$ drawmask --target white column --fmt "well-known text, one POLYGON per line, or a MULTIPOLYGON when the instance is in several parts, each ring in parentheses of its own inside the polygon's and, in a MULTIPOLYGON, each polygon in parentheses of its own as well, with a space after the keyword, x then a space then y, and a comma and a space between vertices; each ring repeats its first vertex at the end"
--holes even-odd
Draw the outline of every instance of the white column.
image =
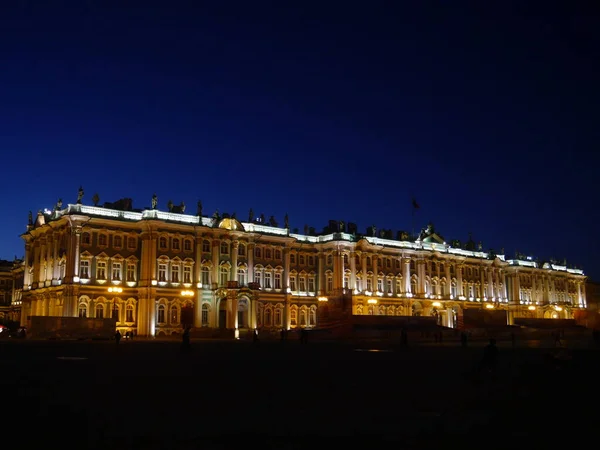
POLYGON ((404 287, 404 291, 406 294, 411 293, 410 272, 410 258, 406 257, 407 258, 403 258, 403 269, 404 287))
POLYGON ((237 270, 238 260, 239 242, 237 239, 232 242, 232 247, 231 251, 232 253, 231 262, 232 266, 231 271, 231 280, 234 281, 238 281, 238 268, 237 270))
POLYGON ((350 270, 351 270, 349 283, 349 287, 353 292, 356 288, 356 254, 355 252, 351 252, 349 258, 350 256, 350 270))

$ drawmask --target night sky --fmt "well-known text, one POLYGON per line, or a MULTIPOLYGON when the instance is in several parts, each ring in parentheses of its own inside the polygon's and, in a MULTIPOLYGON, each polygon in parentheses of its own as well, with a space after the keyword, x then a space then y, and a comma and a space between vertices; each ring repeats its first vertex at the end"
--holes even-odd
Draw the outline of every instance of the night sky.
POLYGON ((28 211, 53 207, 59 197, 65 203, 75 203, 79 186, 83 185, 86 205, 97 192, 102 203, 130 196, 135 208, 149 207, 155 191, 163 211, 169 201, 184 202, 192 215, 200 198, 206 214, 229 212, 245 220, 249 209, 280 220, 289 212, 291 228, 309 225, 321 230, 330 219, 356 223, 363 232, 368 225, 411 232, 411 201, 414 195, 420 207, 415 216, 416 232, 430 221, 447 241, 454 239, 482 241, 483 248, 555 259, 583 268, 590 277, 600 279, 598 194, 600 77, 600 23, 598 12, 567 1, 561 9, 541 10, 524 2, 258 2, 49 1, 5 0, 0 7, 0 140, 4 213, 0 226, 0 257, 8 259, 25 254, 20 234, 25 231, 28 211))

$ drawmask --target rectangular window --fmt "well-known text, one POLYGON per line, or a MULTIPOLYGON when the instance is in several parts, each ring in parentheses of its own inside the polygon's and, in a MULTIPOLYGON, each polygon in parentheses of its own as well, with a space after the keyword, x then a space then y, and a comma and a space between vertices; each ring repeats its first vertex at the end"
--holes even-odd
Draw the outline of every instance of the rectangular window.
POLYGON ((189 266, 185 266, 183 269, 183 273, 184 283, 191 283, 192 281, 192 268, 189 266))
POLYGON ((201 282, 203 286, 208 287, 208 286, 210 283, 210 273, 209 268, 205 267, 203 267, 201 271, 201 282))
POLYGON ((305 263, 305 257, 304 255, 300 255, 299 258, 299 263, 300 265, 304 265, 305 263))
POLYGON ((299 280, 299 291, 302 292, 306 292, 306 278, 304 277, 300 277, 299 280))
POLYGON ((387 293, 392 293, 392 280, 387 280, 387 293))
POLYGON ((272 273, 268 272, 265 272, 264 277, 264 287, 268 289, 272 288, 271 287, 272 273))
POLYGON ((127 281, 135 281, 135 264, 128 264, 127 267, 127 281))
POLYGON ((281 289, 281 273, 275 273, 274 284, 275 289, 281 289))
POLYGON ((177 265, 173 265, 171 268, 171 282, 175 283, 179 283, 180 281, 180 267, 177 265))
POLYGON ((290 264, 296 264, 296 255, 294 254, 290 254, 290 264))
POLYGON ((158 312, 157 317, 158 315, 157 322, 160 323, 165 323, 165 310, 164 306, 161 305, 158 309, 158 312))
POLYGON ((129 237, 128 240, 128 248, 131 249, 135 249, 136 247, 136 238, 132 237, 129 237))
POLYGON ((112 265, 112 280, 121 280, 121 263, 119 262, 113 262, 112 265))
POLYGON ((272 257, 272 253, 271 249, 266 249, 265 252, 265 259, 271 259, 272 257))
POLYGON ((175 250, 179 250, 180 248, 180 243, 179 239, 174 238, 172 241, 172 249, 175 250))
POLYGON ((309 277, 308 282, 308 291, 311 292, 315 292, 315 278, 311 277, 309 277))
POLYGON ((254 282, 259 284, 259 287, 261 284, 261 275, 260 271, 256 270, 254 274, 254 282))
POLYGON ((105 280, 106 278, 106 261, 98 261, 97 263, 96 278, 100 280, 105 280))
POLYGON ((367 289, 368 291, 372 291, 372 279, 369 277, 367 277, 367 289))
POLYGON ((344 287, 345 289, 349 289, 349 277, 347 276, 345 276, 343 280, 344 287))
POLYGON ((294 276, 290 276, 290 290, 292 291, 296 291, 296 277, 294 276))
POLYGON ((187 239, 184 242, 184 249, 187 253, 188 252, 192 250, 192 244, 191 240, 187 239))
POLYGON ((205 305, 203 305, 202 310, 202 326, 208 326, 208 307, 205 305))
POLYGON ((222 269, 220 272, 220 285, 222 286, 226 286, 228 281, 229 281, 229 271, 225 269, 222 269))
POLYGON ((243 244, 239 244, 238 251, 238 256, 246 256, 246 246, 243 244))
POLYGON ((242 269, 239 269, 238 272, 238 282, 240 286, 245 286, 246 284, 246 271, 242 269))
POLYGON ((128 306, 126 310, 126 322, 133 322, 133 308, 132 306, 128 306))
POLYGON ((210 253, 210 241, 207 240, 203 240, 202 249, 203 252, 206 253, 210 253))
POLYGON ((333 290, 333 277, 330 275, 328 275, 327 278, 327 286, 326 288, 327 292, 332 292, 333 290))
POLYGON ((88 279, 89 277, 89 260, 82 260, 80 264, 80 278, 88 279))
POLYGON ((383 292, 383 279, 378 279, 377 282, 377 289, 379 292, 383 292))
POLYGON ((167 269, 166 264, 159 264, 158 269, 158 280, 163 282, 166 281, 166 271, 167 269))

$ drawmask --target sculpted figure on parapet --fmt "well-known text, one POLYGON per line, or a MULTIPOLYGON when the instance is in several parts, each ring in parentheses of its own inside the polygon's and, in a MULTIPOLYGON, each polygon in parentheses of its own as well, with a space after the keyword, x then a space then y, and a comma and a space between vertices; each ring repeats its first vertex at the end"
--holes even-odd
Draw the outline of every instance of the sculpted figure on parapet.
POLYGON ((80 204, 82 203, 82 199, 84 195, 84 191, 82 187, 81 185, 78 191, 77 202, 75 203, 80 204))
POLYGON ((151 204, 151 208, 156 210, 158 202, 158 198, 156 194, 154 193, 152 197, 151 204))

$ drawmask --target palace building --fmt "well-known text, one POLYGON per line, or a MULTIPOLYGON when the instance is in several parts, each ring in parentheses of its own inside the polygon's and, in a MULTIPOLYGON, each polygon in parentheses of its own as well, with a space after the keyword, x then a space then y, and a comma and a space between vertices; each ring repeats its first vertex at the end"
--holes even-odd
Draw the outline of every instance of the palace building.
POLYGON ((197 329, 288 329, 319 326, 319 310, 336 297, 345 296, 353 316, 433 316, 437 324, 454 328, 464 327, 468 317, 487 312, 501 315, 504 324, 518 323, 520 319, 572 319, 576 312, 586 307, 585 277, 582 271, 552 262, 542 263, 523 256, 511 259, 502 254, 486 253, 471 240, 464 245, 446 243, 431 224, 412 240, 404 233, 394 234, 371 227, 365 235, 358 233, 355 225, 332 221, 321 234, 306 226, 303 235, 289 228, 287 216, 283 228, 272 220, 250 218, 246 223, 227 215, 202 216, 201 205, 196 215, 184 214, 185 207, 169 204, 169 212, 157 210, 155 197, 150 208, 134 211, 128 198, 102 207, 81 204, 81 194, 77 203, 62 207, 62 202, 32 217, 24 234, 25 248, 23 289, 20 294, 21 324, 27 326, 32 316, 115 318, 120 331, 132 331, 141 336, 172 335, 189 325, 197 329))

